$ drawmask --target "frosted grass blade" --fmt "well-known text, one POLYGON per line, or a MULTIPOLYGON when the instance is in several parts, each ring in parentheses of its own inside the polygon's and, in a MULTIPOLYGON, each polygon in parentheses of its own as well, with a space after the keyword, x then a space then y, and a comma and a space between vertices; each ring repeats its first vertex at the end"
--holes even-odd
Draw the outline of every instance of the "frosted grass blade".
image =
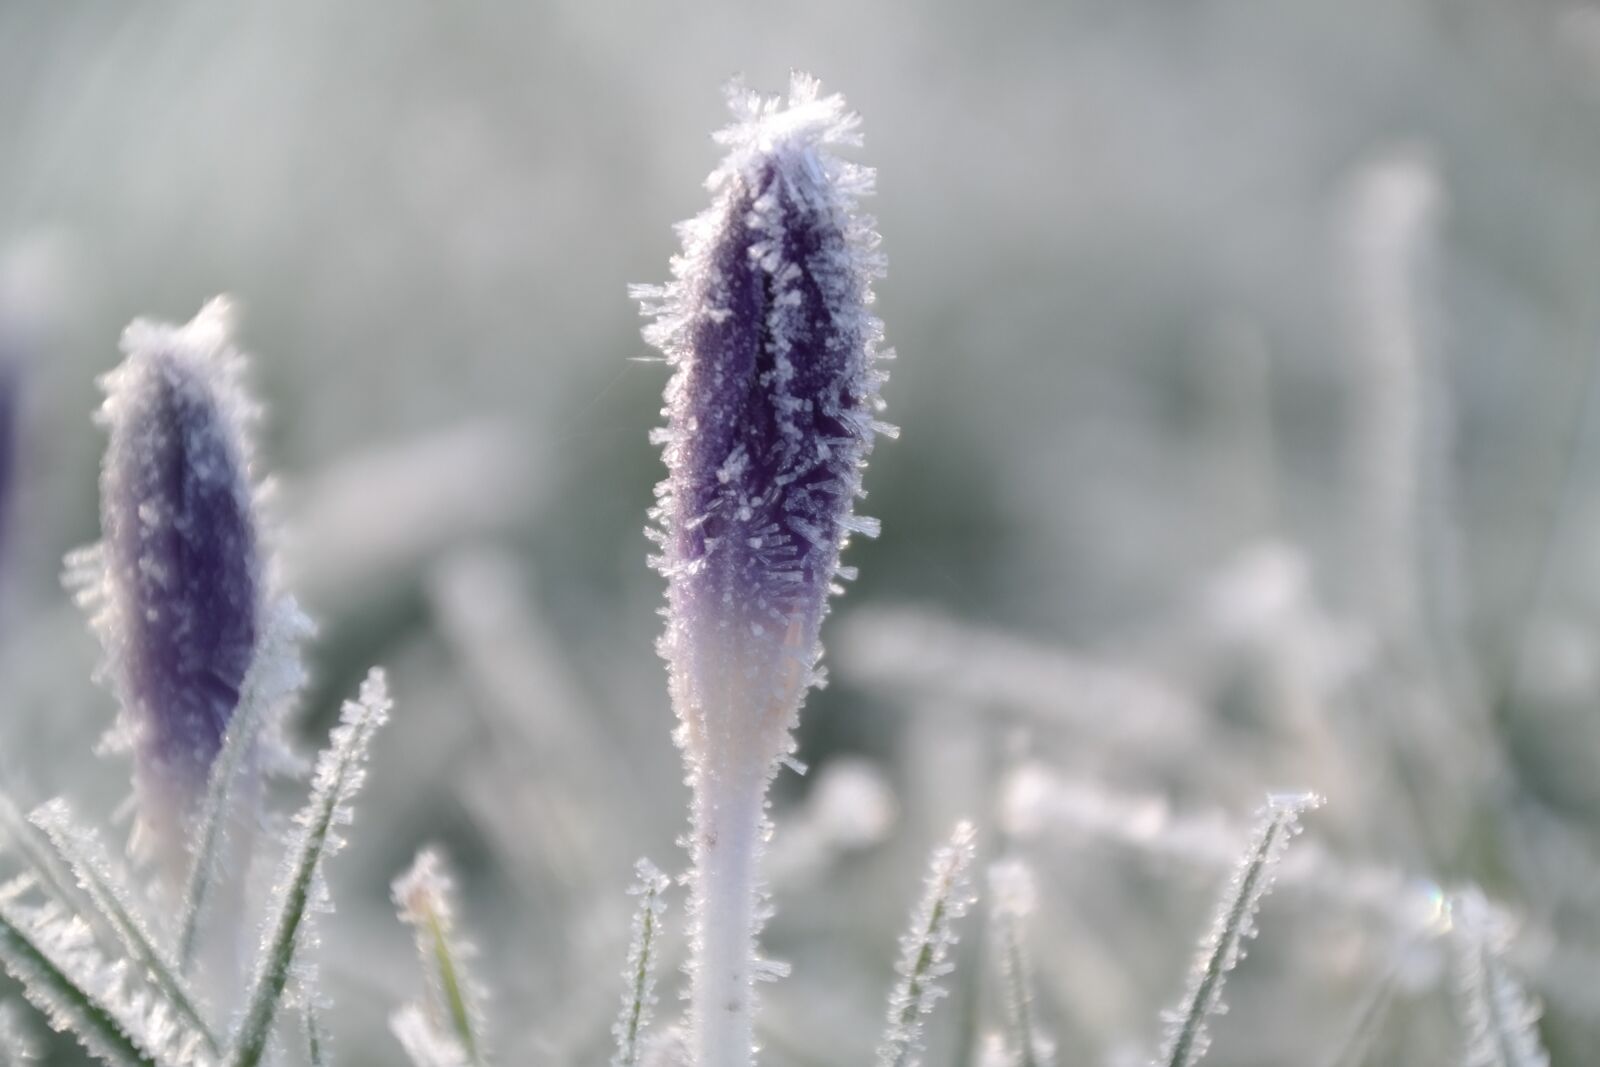
POLYGON ((427 980, 428 996, 423 1017, 435 1032, 440 1046, 455 1048, 459 1062, 475 1066, 484 1064, 482 996, 464 966, 471 949, 456 937, 453 886, 441 854, 427 848, 418 854, 410 870, 394 882, 393 895, 401 920, 413 928, 420 962, 427 980))
POLYGON ((1323 1067, 1362 1067, 1367 1061, 1382 1025, 1387 1017, 1397 991, 1397 975, 1392 969, 1360 1005, 1342 1043, 1322 1062, 1323 1067))
POLYGON ((641 898, 633 920, 632 935, 626 964, 623 974, 627 987, 623 996, 621 1012, 613 1028, 616 1050, 611 1061, 612 1067, 635 1067, 639 1064, 641 1039, 648 1026, 655 1001, 655 968, 660 922, 665 909, 663 896, 671 881, 647 859, 640 859, 636 865, 637 880, 628 892, 641 898))
POLYGON ((1470 889, 1458 893, 1451 902, 1451 937, 1456 966, 1456 1001, 1465 1036, 1463 1067, 1549 1067, 1550 1060, 1538 1033, 1539 1010, 1507 967, 1502 955, 1509 936, 1504 920, 1491 909, 1480 890, 1470 889))
POLYGON ((255 1067, 265 1053, 276 1014, 289 981, 301 930, 313 900, 316 881, 323 859, 341 843, 335 826, 350 822, 350 805, 364 780, 364 764, 374 735, 387 719, 391 704, 382 670, 374 669, 367 675, 356 701, 346 702, 331 743, 319 758, 310 801, 297 817, 298 828, 286 858, 260 952, 258 968, 226 1061, 229 1067, 255 1067))
POLYGON ((140 967, 189 1027, 197 1033, 213 1056, 220 1051, 209 1023, 165 952, 157 946, 145 922, 139 917, 94 833, 74 823, 68 804, 58 799, 41 806, 29 818, 43 832, 72 872, 102 923, 111 931, 126 953, 126 959, 140 967))
POLYGON ((315 1008, 308 1004, 304 1008, 303 1017, 307 1050, 307 1061, 311 1067, 324 1067, 327 1062, 325 1051, 325 1041, 315 1008))
POLYGON ((251 758, 263 733, 270 728, 272 707, 296 690, 305 678, 296 651, 297 642, 312 631, 310 620, 286 597, 276 605, 251 666, 243 682, 239 703, 225 734, 222 749, 213 766, 193 844, 191 863, 180 908, 176 952, 178 972, 186 974, 193 965, 200 930, 212 892, 222 872, 222 859, 228 839, 227 824, 234 807, 234 798, 245 785, 244 777, 253 770, 251 758))
POLYGON ((94 914, 84 893, 80 889, 69 865, 54 848, 46 835, 28 819, 9 797, 0 793, 0 833, 27 864, 40 889, 69 910, 82 914, 94 914))
POLYGON ((975 899, 971 889, 969 871, 975 855, 975 829, 964 821, 956 827, 948 844, 934 852, 922 899, 913 914, 911 927, 901 940, 901 957, 896 969, 900 977, 889 997, 886 1031, 877 1053, 877 1067, 915 1067, 922 1050, 926 1020, 937 1002, 947 992, 938 982, 955 969, 948 957, 958 938, 953 925, 965 915, 975 899))
POLYGON ((1209 1046, 1208 1020, 1222 1009, 1222 992, 1227 976, 1244 956, 1245 943, 1255 934, 1254 917, 1272 885, 1273 870, 1299 827, 1299 816, 1322 803, 1313 793, 1270 797, 1250 843, 1221 901, 1210 933, 1202 943, 1191 978, 1189 990, 1178 1010, 1168 1016, 1169 1030, 1159 1062, 1167 1067, 1192 1067, 1202 1059, 1209 1046))
POLYGON ((45 1014, 53 1028, 71 1032, 87 1051, 112 1067, 207 1067, 214 1061, 204 1048, 202 1037, 177 1018, 168 1000, 141 987, 129 987, 127 968, 113 965, 94 949, 86 924, 52 904, 28 909, 12 901, 0 902, 0 964, 22 984, 25 997, 45 1014))
POLYGON ((999 967, 1003 985, 1003 999, 1006 1017, 1005 1043, 1009 1061, 1017 1067, 1052 1067, 1054 1060, 1054 1043, 1041 1031, 1035 1018, 1031 968, 1023 938, 1022 924, 1033 908, 1036 893, 1030 870, 1019 859, 993 864, 988 872, 991 918, 999 967))

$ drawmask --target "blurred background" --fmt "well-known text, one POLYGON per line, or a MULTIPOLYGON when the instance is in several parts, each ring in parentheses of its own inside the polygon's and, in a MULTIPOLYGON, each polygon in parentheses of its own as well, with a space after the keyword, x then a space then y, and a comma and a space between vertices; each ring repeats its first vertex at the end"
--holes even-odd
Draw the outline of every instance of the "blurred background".
MULTIPOLYGON (((1154 2, 621 5, 563 0, 516 6, 368 0, 341 4, 6 5, 0 12, 0 367, 6 452, 0 544, 0 751, 30 802, 61 792, 109 821, 128 789, 124 766, 91 754, 115 707, 89 679, 98 651, 57 581, 62 553, 98 537, 96 388, 131 317, 184 321, 218 291, 236 296, 260 399, 286 579, 321 626, 297 733, 313 749, 369 663, 389 667, 397 701, 349 847, 331 869, 339 912, 318 927, 340 1062, 395 1063, 386 1016, 421 985, 387 887, 424 842, 454 859, 502 1061, 597 1065, 608 1057, 636 855, 679 870, 686 795, 655 640, 662 594, 641 533, 660 459, 648 442, 667 373, 641 342, 627 283, 664 280, 676 221, 701 210, 729 76, 778 92, 796 66, 861 111, 890 271, 878 307, 900 356, 885 394, 903 437, 880 445, 865 481, 884 535, 848 552, 861 573, 824 631, 832 684, 808 701, 800 753, 810 773, 779 778, 769 869, 777 913, 763 940, 795 973, 765 991, 760 1030, 772 1066, 866 1062, 875 1045, 896 947, 927 853, 963 814, 978 821, 986 859, 1012 854, 1032 865, 1040 892, 1029 922, 1041 1018, 1067 1064, 1135 1065, 1151 1055, 1234 852, 1268 789, 1324 793, 1216 1028, 1215 1063, 1456 1063, 1443 890, 1478 883, 1515 929, 1506 959, 1546 1006, 1540 1029, 1557 1065, 1600 1056, 1600 429, 1592 413, 1600 326, 1600 6, 1577 1, 1154 2)), ((972 916, 927 1062, 968 1063, 999 1016, 982 908, 972 916)), ((678 1010, 670 965, 662 1021, 678 1010)))

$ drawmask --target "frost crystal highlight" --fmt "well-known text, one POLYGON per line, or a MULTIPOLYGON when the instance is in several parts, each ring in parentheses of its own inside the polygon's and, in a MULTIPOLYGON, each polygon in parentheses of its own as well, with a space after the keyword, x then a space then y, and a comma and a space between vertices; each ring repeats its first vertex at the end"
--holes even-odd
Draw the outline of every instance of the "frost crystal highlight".
POLYGON ((137 319, 121 338, 126 360, 101 380, 107 397, 96 417, 110 435, 101 481, 102 544, 68 557, 68 581, 78 586, 80 600, 93 609, 122 708, 120 724, 135 753, 135 779, 144 824, 170 852, 180 848, 183 825, 195 812, 254 656, 262 623, 265 578, 254 507, 247 428, 256 416, 240 385, 244 359, 229 342, 231 315, 228 303, 219 297, 183 327, 137 319))

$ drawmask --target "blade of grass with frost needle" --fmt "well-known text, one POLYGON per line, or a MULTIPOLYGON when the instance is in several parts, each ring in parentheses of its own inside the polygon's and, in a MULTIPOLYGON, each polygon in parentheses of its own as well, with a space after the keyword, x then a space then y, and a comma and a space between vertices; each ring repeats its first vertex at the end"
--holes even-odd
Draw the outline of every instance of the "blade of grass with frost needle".
POLYGON ((130 982, 126 968, 118 967, 96 949, 84 921, 66 912, 55 902, 30 907, 9 899, 0 903, 0 963, 22 985, 25 996, 60 1030, 69 1031, 89 1053, 113 1067, 208 1067, 214 1062, 201 1035, 185 1024, 171 1004, 159 992, 130 982))
POLYGON ((350 822, 350 805, 364 780, 366 760, 374 734, 387 719, 391 704, 382 670, 373 669, 362 684, 358 698, 344 705, 339 726, 334 730, 331 743, 318 759, 310 801, 297 817, 297 828, 275 893, 257 971, 226 1061, 229 1067, 256 1067, 265 1052, 275 1017, 289 980, 302 928, 315 893, 316 880, 324 857, 342 843, 335 826, 350 822))
POLYGON ((954 924, 964 916, 974 901, 968 874, 975 855, 975 829, 965 821, 956 827, 948 844, 935 851, 921 901, 913 914, 912 925, 901 941, 901 957, 896 969, 900 976, 889 998, 887 1028, 877 1054, 877 1067, 913 1067, 922 1051, 926 1021, 938 999, 947 991, 937 982, 955 968, 949 957, 957 939, 954 924))
POLYGON ((1299 816, 1321 804, 1321 798, 1307 794, 1269 796, 1249 845, 1219 905, 1212 928, 1202 944, 1192 974, 1189 990, 1178 1010, 1167 1015, 1168 1033, 1159 1062, 1167 1067, 1192 1067, 1202 1059, 1209 1045, 1208 1019, 1221 1010, 1223 986, 1229 973, 1243 957, 1245 942, 1255 934, 1254 918, 1271 887, 1273 871, 1299 827, 1299 816))
POLYGON ((123 887, 125 881, 118 876, 94 833, 75 823, 66 801, 54 799, 34 811, 29 820, 44 833, 61 860, 67 864, 100 921, 113 933, 129 960, 141 968, 165 996, 175 1012, 201 1037, 208 1050, 214 1055, 221 1051, 206 1018, 167 954, 157 946, 145 922, 137 914, 123 887))

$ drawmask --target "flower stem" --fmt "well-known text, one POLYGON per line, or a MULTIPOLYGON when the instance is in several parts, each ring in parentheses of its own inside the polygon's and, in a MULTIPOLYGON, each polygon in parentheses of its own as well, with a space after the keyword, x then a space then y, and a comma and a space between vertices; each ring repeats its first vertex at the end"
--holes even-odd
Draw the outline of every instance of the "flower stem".
POLYGON ((691 997, 696 1067, 751 1067, 754 1060, 753 1023, 753 968, 758 921, 757 867, 764 815, 765 776, 712 776, 702 767, 695 781, 694 886, 696 929, 691 997))

